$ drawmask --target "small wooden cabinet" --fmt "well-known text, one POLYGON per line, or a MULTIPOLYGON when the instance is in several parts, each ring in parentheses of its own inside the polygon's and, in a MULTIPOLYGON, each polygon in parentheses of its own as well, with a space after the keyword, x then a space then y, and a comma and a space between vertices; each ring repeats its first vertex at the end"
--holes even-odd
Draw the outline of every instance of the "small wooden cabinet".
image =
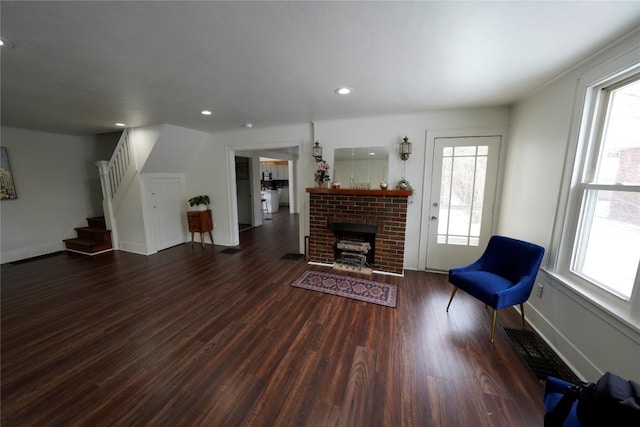
POLYGON ((200 238, 202 247, 204 247, 205 242, 204 233, 208 233, 212 244, 214 243, 212 233, 213 225, 211 209, 204 211, 187 211, 188 227, 191 234, 191 238, 192 246, 194 243, 194 233, 196 232, 200 233, 200 238))

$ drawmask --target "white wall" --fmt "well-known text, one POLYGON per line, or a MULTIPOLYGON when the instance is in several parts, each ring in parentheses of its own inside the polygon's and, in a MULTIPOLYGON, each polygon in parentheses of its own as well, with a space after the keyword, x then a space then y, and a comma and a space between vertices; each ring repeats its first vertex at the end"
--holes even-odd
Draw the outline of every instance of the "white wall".
POLYGON ((275 148, 302 144, 295 171, 295 193, 300 201, 300 219, 301 223, 300 248, 304 248, 304 236, 308 234, 308 195, 304 189, 314 186, 315 161, 311 155, 312 145, 317 139, 323 148, 323 156, 333 169, 334 148, 384 146, 389 148, 388 182, 392 189, 405 174, 415 190, 408 210, 407 241, 405 249, 405 269, 423 269, 419 262, 419 252, 421 233, 422 190, 425 183, 425 148, 427 131, 450 129, 486 129, 507 128, 509 121, 509 109, 504 107, 440 111, 345 120, 323 121, 308 124, 214 133, 202 147, 187 170, 187 194, 212 194, 216 227, 213 232, 216 243, 223 245, 237 245, 237 224, 232 219, 235 209, 235 193, 229 191, 228 176, 232 175, 230 155, 236 151, 275 148), (413 144, 413 154, 406 164, 402 162, 397 153, 399 143, 406 134, 413 144), (227 155, 227 163, 220 160, 227 155))
POLYGON ((215 244, 230 246, 234 245, 231 237, 229 207, 227 203, 230 184, 226 162, 225 146, 217 142, 215 135, 211 135, 199 149, 186 170, 186 184, 187 198, 200 194, 210 195, 214 227, 213 234, 215 244))
MULTIPOLYGON (((624 54, 640 46, 640 32, 636 31, 516 104, 512 111, 512 121, 498 232, 538 243, 547 249, 546 267, 551 273, 541 271, 537 280, 545 286, 542 297, 532 295, 525 310, 528 320, 584 379, 593 380, 608 369, 623 376, 640 380, 640 327, 611 314, 596 303, 559 279, 553 272, 567 197, 567 190, 577 142, 576 127, 580 124, 584 94, 579 94, 580 80, 586 75, 608 68, 624 54), (557 214, 559 220, 553 224, 557 214)), ((636 61, 640 61, 640 56, 635 55, 636 61)))
MULTIPOLYGON (((305 123, 288 126, 279 126, 264 128, 243 129, 235 131, 213 133, 197 152, 187 170, 187 194, 209 194, 212 198, 212 208, 215 222, 214 237, 216 244, 234 246, 238 244, 238 224, 233 218, 237 210, 235 187, 235 170, 233 166, 235 151, 261 151, 272 149, 290 147, 301 147, 304 151, 311 143, 311 124, 305 123)), ((307 181, 299 184, 302 174, 295 168, 296 179, 292 180, 296 186, 295 191, 299 199, 304 197, 304 188, 313 183, 307 181)), ((299 162, 302 168, 309 168, 305 165, 313 163, 310 148, 308 153, 304 152, 299 154, 299 162)), ((254 212, 260 212, 260 197, 254 197, 254 212)), ((300 214, 301 229, 305 228, 306 219, 305 214, 300 214)), ((253 172, 259 175, 259 166, 254 166, 253 172)), ((300 236, 301 248, 303 248, 304 232, 300 236)), ((254 193, 259 194, 259 188, 254 188, 254 193)))
POLYGON ((2 146, 7 148, 18 197, 14 200, 0 201, 1 227, 1 262, 5 263, 58 251, 64 248, 62 239, 76 237, 74 227, 86 225, 85 218, 102 215, 102 196, 96 161, 110 158, 119 138, 119 133, 94 136, 78 136, 48 133, 8 127, 1 127, 0 132, 2 146))
POLYGON ((542 91, 515 106, 512 111, 510 131, 510 141, 507 147, 507 158, 503 183, 502 198, 498 231, 502 234, 533 242, 548 248, 551 237, 562 176, 569 131, 573 110, 573 100, 575 93, 575 79, 560 79, 550 84, 542 91))
POLYGON ((138 171, 142 170, 155 146, 159 139, 159 137, 166 125, 155 125, 130 129, 130 138, 136 164, 136 167, 138 171))
MULTIPOLYGON (((208 138, 208 134, 201 131, 166 124, 162 126, 146 159, 142 158, 138 159, 145 165, 140 170, 141 173, 183 173, 199 148, 208 138)), ((148 142, 151 138, 144 138, 148 142)), ((134 137, 138 136, 134 131, 134 137)))
MULTIPOLYGON (((178 173, 184 172, 199 149, 209 137, 208 133, 167 124, 163 124, 131 129, 130 140, 136 164, 138 170, 123 201, 121 206, 114 207, 115 222, 117 227, 118 239, 118 249, 147 255, 157 252, 156 240, 154 236, 152 200, 145 177, 173 176, 178 173)), ((188 197, 184 197, 184 202, 181 206, 185 213, 185 223, 179 225, 186 241, 188 236, 182 230, 186 223, 186 214, 188 197)))
POLYGON ((128 188, 117 191, 125 191, 120 204, 114 206, 114 217, 113 221, 117 235, 117 248, 125 251, 147 255, 155 252, 154 242, 149 233, 150 227, 145 223, 144 208, 144 185, 140 173, 156 145, 166 125, 155 125, 130 129, 129 138, 136 168, 135 174, 128 188))
MULTIPOLYGON (((334 162, 334 152, 335 148, 382 146, 389 148, 388 188, 394 188, 404 175, 414 189, 408 209, 404 263, 407 270, 423 270, 425 266, 420 264, 420 238, 426 238, 426 230, 421 229, 421 215, 423 207, 423 189, 429 185, 430 176, 425 176, 425 171, 430 167, 431 157, 425 154, 427 133, 438 130, 487 129, 507 128, 509 123, 509 109, 504 107, 435 111, 401 115, 392 115, 357 119, 314 122, 315 135, 314 140, 318 140, 323 148, 323 157, 333 168, 334 162), (405 135, 413 145, 411 157, 404 163, 400 158, 398 152, 399 144, 405 135)), ((315 169, 315 162, 310 158, 310 171, 305 172, 308 176, 306 185, 313 186, 313 173, 315 169)), ((307 150, 311 153, 311 145, 307 150)))

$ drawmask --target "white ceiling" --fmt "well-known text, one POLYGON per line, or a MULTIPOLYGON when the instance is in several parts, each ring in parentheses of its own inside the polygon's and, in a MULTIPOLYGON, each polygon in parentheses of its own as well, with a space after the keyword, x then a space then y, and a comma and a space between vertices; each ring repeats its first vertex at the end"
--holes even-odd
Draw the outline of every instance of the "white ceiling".
POLYGON ((187 2, 183 1, 163 2, 21 2, 1 1, 0 35, 15 46, 1 51, 1 125, 77 134, 99 133, 114 130, 113 122, 122 121, 130 127, 166 123, 206 131, 235 129, 250 121, 256 127, 439 109, 505 105, 510 104, 608 44, 640 25, 640 2, 187 2), (343 85, 354 87, 353 95, 337 96, 333 90, 343 85), (212 118, 199 115, 201 109, 214 110, 212 118))

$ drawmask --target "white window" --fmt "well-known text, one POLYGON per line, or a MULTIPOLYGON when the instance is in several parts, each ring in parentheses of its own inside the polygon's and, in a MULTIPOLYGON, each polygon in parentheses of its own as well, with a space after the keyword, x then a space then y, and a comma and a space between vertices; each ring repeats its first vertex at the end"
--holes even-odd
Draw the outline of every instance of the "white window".
POLYGON ((640 74, 634 74, 591 88, 593 94, 585 111, 584 119, 589 121, 583 128, 584 153, 578 156, 581 178, 573 190, 579 208, 573 222, 574 228, 569 271, 590 285, 594 285, 625 302, 629 301, 639 285, 640 241, 640 74))

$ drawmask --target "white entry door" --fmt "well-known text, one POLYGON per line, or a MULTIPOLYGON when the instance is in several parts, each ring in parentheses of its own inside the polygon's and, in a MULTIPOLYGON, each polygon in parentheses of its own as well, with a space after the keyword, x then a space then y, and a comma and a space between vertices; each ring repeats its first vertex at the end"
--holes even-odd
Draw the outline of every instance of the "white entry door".
POLYGON ((183 217, 183 193, 181 180, 178 178, 149 178, 150 196, 153 212, 156 243, 156 250, 162 250, 180 244, 184 242, 183 227, 184 218, 183 217))
POLYGON ((428 231, 426 261, 426 270, 446 271, 453 267, 466 265, 479 258, 486 246, 490 237, 493 224, 493 213, 498 171, 501 136, 482 136, 475 137, 436 138, 434 142, 433 164, 431 180, 431 199, 426 214, 428 214, 428 231))

